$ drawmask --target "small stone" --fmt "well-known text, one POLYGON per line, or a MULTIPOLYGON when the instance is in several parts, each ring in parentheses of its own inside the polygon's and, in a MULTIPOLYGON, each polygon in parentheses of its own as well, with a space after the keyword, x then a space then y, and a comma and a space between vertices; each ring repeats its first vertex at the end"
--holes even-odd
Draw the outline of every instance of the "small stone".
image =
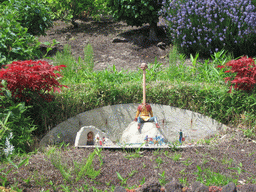
POLYGON ((166 44, 164 42, 160 42, 157 44, 157 48, 158 47, 164 50, 166 48, 166 44))
POLYGON ((137 192, 161 192, 161 186, 158 180, 159 179, 154 178, 149 179, 151 180, 145 182, 141 187, 136 189, 137 192))
POLYGON ((115 192, 126 192, 126 189, 120 186, 117 186, 114 191, 115 192))
POLYGON ((195 192, 209 192, 209 187, 208 187, 204 185, 198 181, 197 181, 193 183, 192 186, 192 191, 195 192))
POLYGON ((183 186, 174 179, 173 180, 165 185, 165 188, 166 192, 182 192, 182 190, 183 186))
POLYGON ((222 188, 222 192, 237 192, 235 184, 232 182, 229 183, 222 188))
POLYGON ((124 38, 114 38, 112 42, 113 43, 123 43, 128 42, 128 40, 124 38))

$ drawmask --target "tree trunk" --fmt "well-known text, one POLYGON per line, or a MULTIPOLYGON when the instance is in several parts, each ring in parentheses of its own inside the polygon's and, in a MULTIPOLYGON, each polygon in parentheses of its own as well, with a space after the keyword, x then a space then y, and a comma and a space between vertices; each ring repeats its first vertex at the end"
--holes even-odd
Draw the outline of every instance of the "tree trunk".
POLYGON ((157 23, 151 23, 150 25, 149 40, 152 41, 158 41, 157 34, 157 23))

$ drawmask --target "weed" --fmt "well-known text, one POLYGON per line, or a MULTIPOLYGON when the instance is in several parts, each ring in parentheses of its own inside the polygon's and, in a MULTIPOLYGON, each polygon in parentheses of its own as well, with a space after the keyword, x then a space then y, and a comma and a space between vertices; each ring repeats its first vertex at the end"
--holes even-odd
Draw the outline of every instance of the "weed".
POLYGON ((187 177, 181 177, 183 178, 179 178, 180 183, 184 185, 184 186, 188 186, 188 184, 187 177))
POLYGON ((155 160, 158 165, 156 165, 158 166, 154 168, 160 168, 160 165, 163 164, 164 161, 163 161, 161 157, 159 157, 155 160))
POLYGON ((222 161, 221 159, 222 164, 229 164, 227 165, 231 166, 233 162, 233 159, 229 159, 228 161, 227 156, 226 156, 224 157, 223 157, 222 161))
MULTIPOLYGON (((48 46, 46 50, 46 52, 44 56, 43 55, 44 59, 53 48, 55 45, 61 43, 59 42, 54 39, 53 39, 52 43, 48 42, 43 42, 42 44, 46 45, 47 46, 48 46)), ((47 57, 48 60, 50 57, 47 57)))
POLYGON ((178 161, 181 157, 182 155, 178 153, 175 152, 173 156, 171 157, 174 161, 178 161))
POLYGON ((55 185, 51 179, 49 183, 50 184, 53 190, 53 191, 57 191, 57 189, 55 185))
POLYGON ((208 160, 204 159, 202 161, 202 165, 207 164, 205 163, 210 162, 208 160))
POLYGON ((129 172, 129 177, 131 177, 136 173, 138 173, 138 171, 136 170, 132 170, 130 174, 129 172))
POLYGON ((207 186, 211 185, 222 186, 226 185, 230 182, 232 181, 236 184, 237 184, 237 180, 235 180, 229 177, 223 175, 219 173, 214 172, 208 169, 202 170, 200 166, 197 165, 198 172, 194 173, 195 174, 197 175, 197 181, 199 181, 207 186))
POLYGON ((141 182, 140 180, 140 185, 143 185, 145 182, 145 178, 144 176, 141 182))
POLYGON ((234 168, 229 168, 227 169, 237 170, 238 175, 242 174, 241 173, 241 172, 245 172, 245 170, 241 169, 242 167, 242 163, 240 162, 238 167, 234 168))
POLYGON ((101 162, 100 166, 102 166, 103 162, 101 155, 101 153, 102 149, 96 148, 93 153, 90 154, 85 164, 85 165, 80 166, 76 163, 74 164, 77 169, 79 171, 75 180, 77 183, 80 180, 83 175, 85 175, 90 178, 93 179, 95 179, 100 173, 101 169, 95 171, 92 165, 93 160, 95 155, 97 155, 99 158, 101 162))
POLYGON ((127 181, 128 178, 124 178, 119 174, 121 173, 116 172, 118 179, 122 180, 121 181, 121 185, 125 185, 127 181))
POLYGON ((138 158, 143 156, 143 155, 139 153, 141 153, 140 150, 143 145, 145 145, 145 143, 142 143, 144 144, 140 144, 142 145, 136 149, 135 148, 135 152, 131 154, 126 155, 125 158, 131 159, 134 158, 138 158))
POLYGON ((157 150, 153 152, 154 157, 155 156, 158 156, 160 153, 159 149, 157 149, 157 150))
POLYGON ((189 157, 187 160, 183 161, 181 161, 184 165, 188 166, 192 164, 193 163, 189 157))
POLYGON ((16 164, 12 161, 10 157, 8 157, 6 158, 10 165, 11 163, 12 167, 10 168, 6 171, 4 171, 8 168, 5 167, 1 169, 0 170, 0 179, 2 180, 2 184, 1 184, 4 188, 8 182, 7 176, 9 175, 9 174, 14 168, 18 170, 19 168, 25 164, 25 166, 26 166, 29 160, 29 157, 26 158, 22 160, 22 158, 18 164, 16 164))
POLYGON ((162 174, 158 173, 159 177, 160 175, 159 181, 162 186, 163 186, 169 181, 166 181, 165 175, 165 171, 163 171, 162 174))

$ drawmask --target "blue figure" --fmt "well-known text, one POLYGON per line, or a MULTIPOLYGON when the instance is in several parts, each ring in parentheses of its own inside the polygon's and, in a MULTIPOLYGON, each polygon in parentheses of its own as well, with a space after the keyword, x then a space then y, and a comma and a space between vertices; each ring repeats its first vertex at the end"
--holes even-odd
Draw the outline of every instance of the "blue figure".
POLYGON ((149 139, 147 134, 144 140, 146 141, 146 144, 144 145, 148 146, 149 141, 148 143, 149 139))
POLYGON ((159 143, 161 147, 163 143, 164 145, 164 138, 159 136, 158 140, 159 138, 159 143))
POLYGON ((183 136, 182 129, 180 129, 179 136, 179 141, 182 146, 182 140, 183 136))

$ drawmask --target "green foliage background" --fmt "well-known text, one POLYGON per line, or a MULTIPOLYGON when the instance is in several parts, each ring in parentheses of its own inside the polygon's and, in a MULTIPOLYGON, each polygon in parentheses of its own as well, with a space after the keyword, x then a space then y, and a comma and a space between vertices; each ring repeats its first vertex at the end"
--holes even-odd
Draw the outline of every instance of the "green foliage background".
POLYGON ((144 24, 148 23, 150 24, 157 23, 159 19, 159 12, 162 6, 162 0, 108 0, 108 2, 107 6, 109 6, 111 10, 111 13, 116 20, 119 21, 126 21, 127 24, 133 26, 141 26, 144 24))

